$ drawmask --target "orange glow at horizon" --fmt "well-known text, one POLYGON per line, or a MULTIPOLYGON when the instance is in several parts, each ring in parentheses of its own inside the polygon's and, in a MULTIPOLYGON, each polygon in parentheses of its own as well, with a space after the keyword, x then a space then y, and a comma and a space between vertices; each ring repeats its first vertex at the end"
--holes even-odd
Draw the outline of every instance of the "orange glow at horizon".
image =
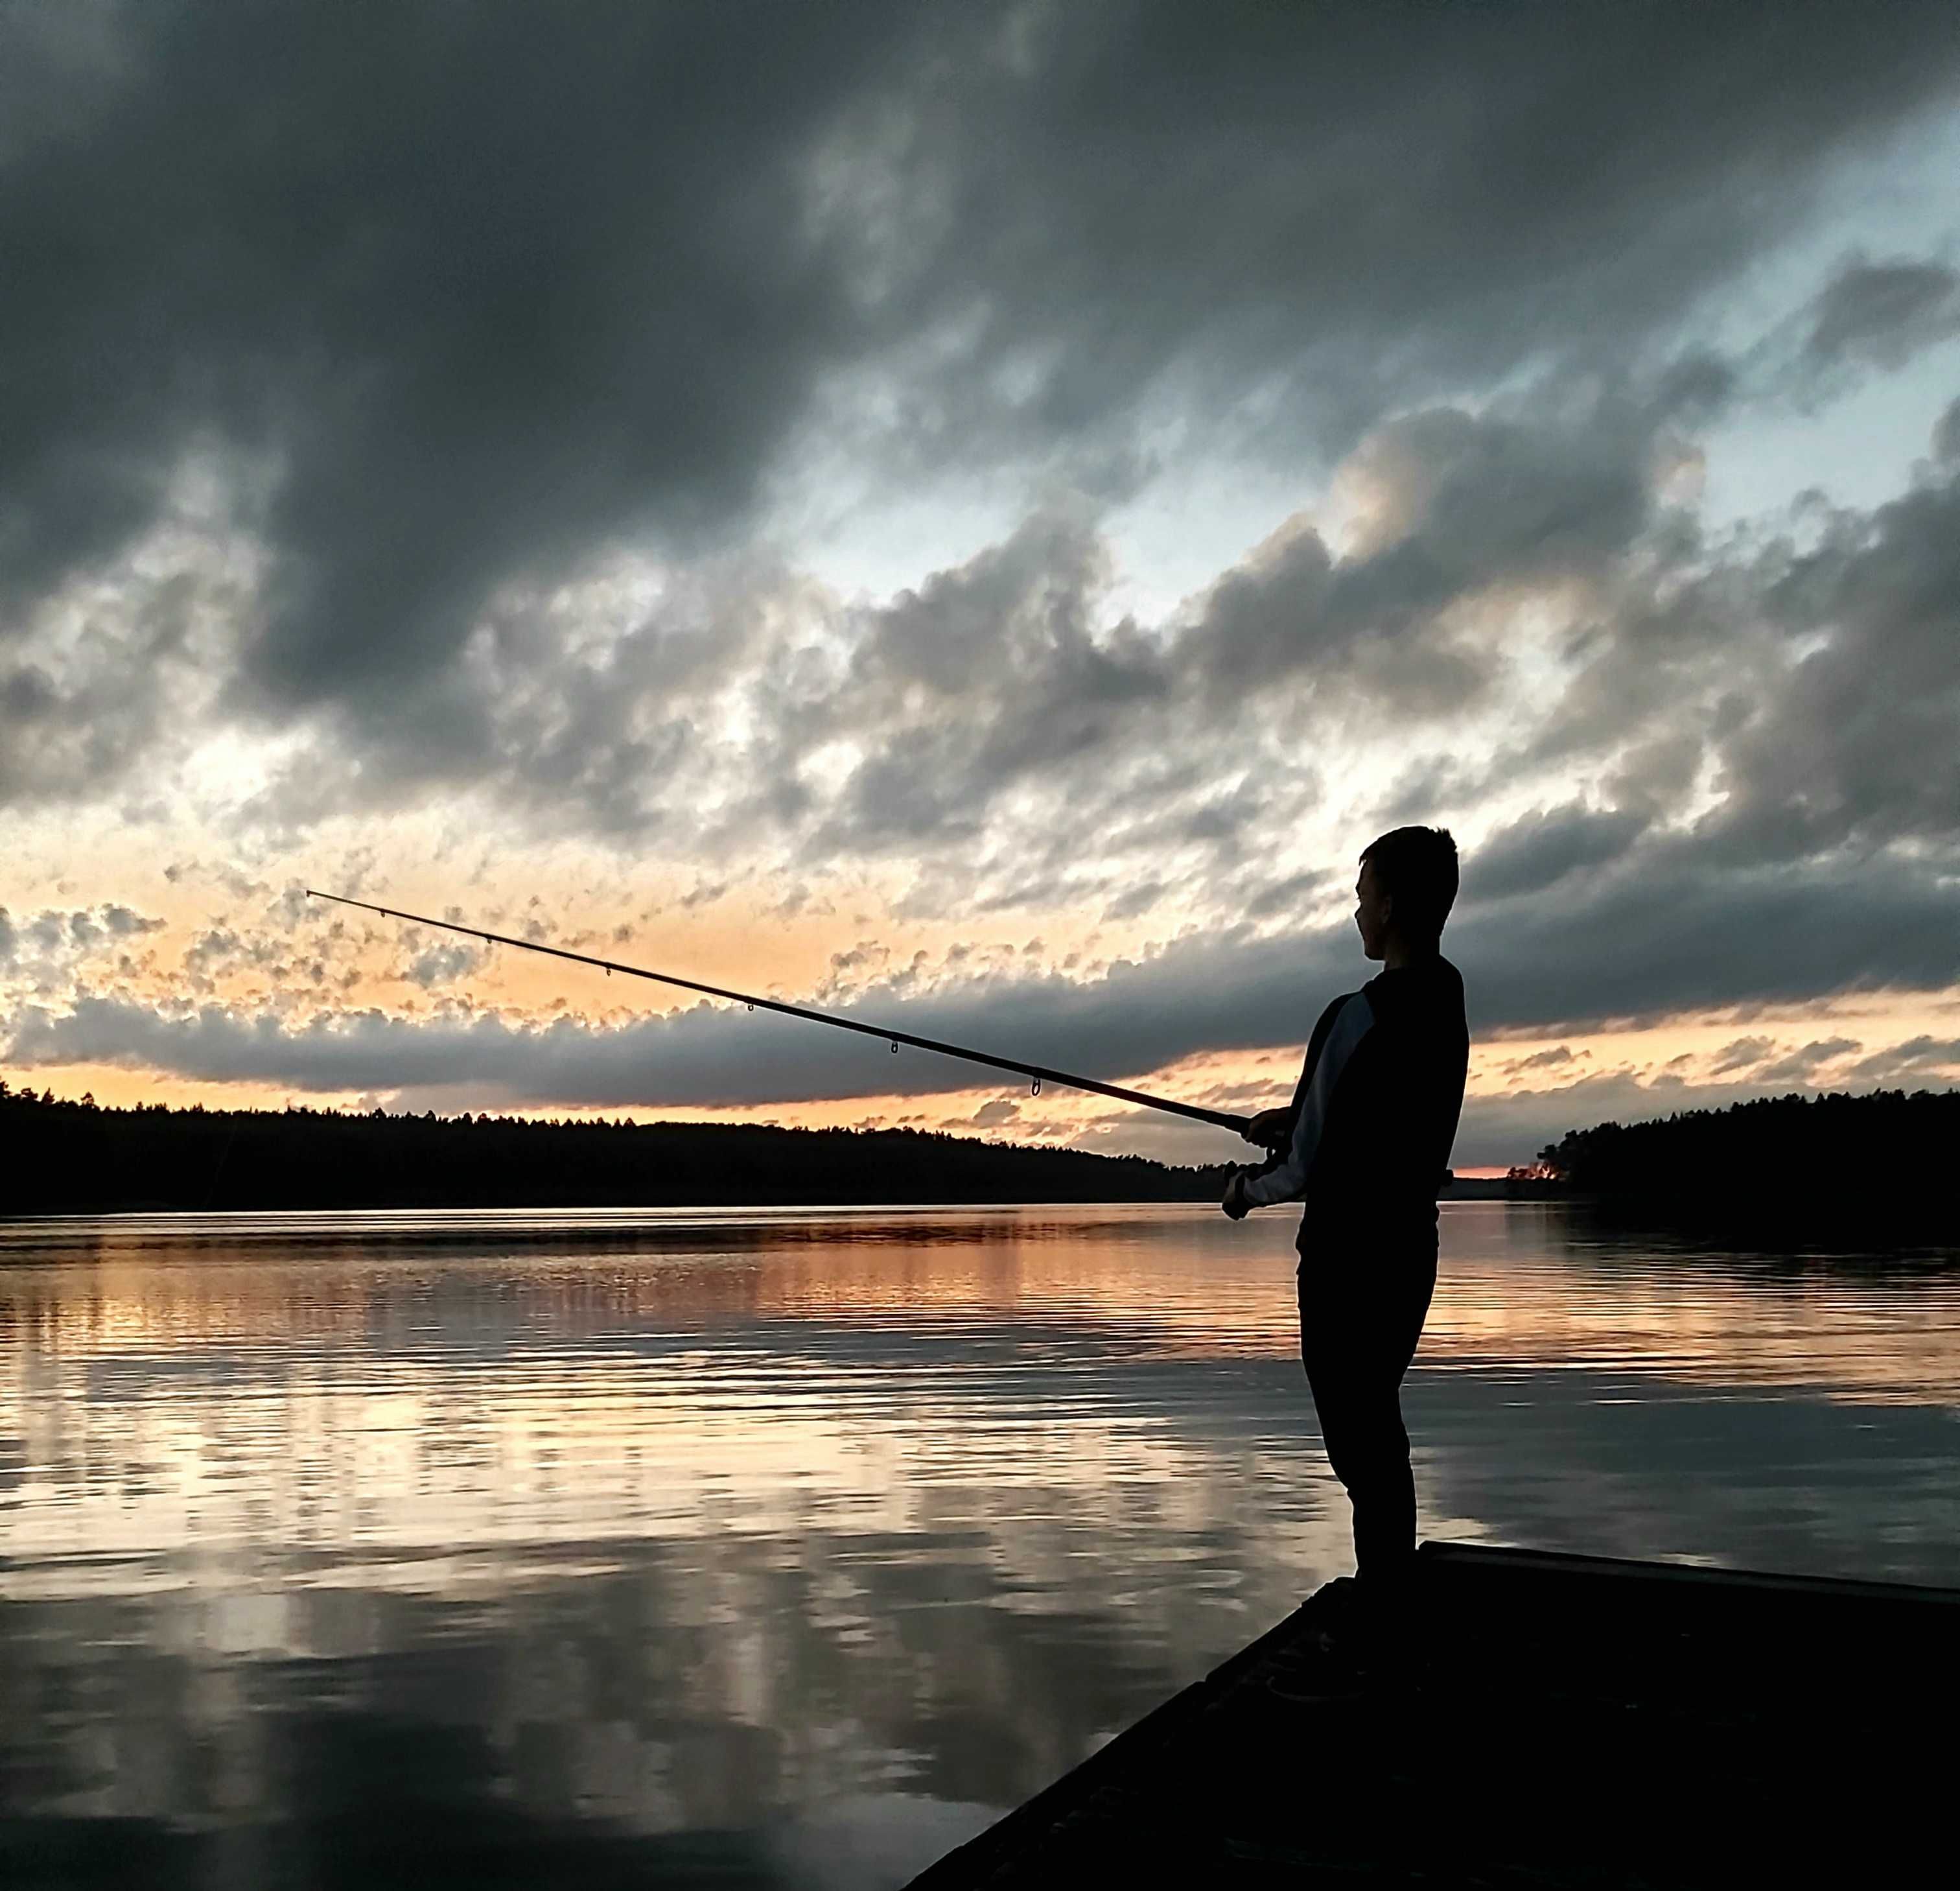
MULTIPOLYGON (((270 884, 208 869, 142 871, 121 841, 90 863, 104 883, 142 883, 146 930, 78 949, 41 996, 14 977, 12 995, 60 1008, 68 988, 147 1004, 222 1004, 292 1022, 368 1009, 403 1020, 492 1014, 516 1026, 571 1017, 600 1028, 667 1014, 705 1001, 505 947, 428 974, 425 953, 473 947, 465 938, 317 903, 285 907, 270 884)), ((759 882, 692 907, 679 875, 562 869, 530 905, 495 895, 438 852, 422 871, 369 887, 357 871, 316 875, 367 897, 517 933, 532 916, 552 944, 819 1006, 846 1001, 867 982, 902 974, 922 981, 1039 971, 1092 979, 1112 959, 1147 950, 1148 937, 1064 915, 997 925, 988 934, 953 922, 894 919, 897 887, 867 875, 804 909, 771 907, 759 882)), ((1017 1081, 978 1077, 947 1091, 705 1106, 648 1103, 597 1106, 548 1098, 516 1103, 455 1089, 405 1094, 396 1086, 316 1091, 262 1081, 210 1081, 128 1065, 82 1063, 8 1070, 10 1081, 111 1105, 436 1109, 437 1113, 772 1122, 807 1127, 906 1126, 1007 1141, 1087 1145, 1133 1132, 1135 1119, 1120 1106, 1052 1087, 1036 1100, 1017 1081)), ((1487 1038, 1474 1045, 1468 1092, 1473 1100, 1556 1097, 1579 1081, 1608 1075, 1640 1113, 1666 1115, 1686 1088, 1721 1080, 1725 1050, 1739 1039, 1773 1040, 1780 1048, 1839 1039, 1854 1046, 1819 1062, 1811 1087, 1841 1086, 1860 1056, 1922 1036, 1945 1042, 1960 1034, 1960 987, 1940 994, 1866 994, 1808 1004, 1682 1016, 1637 1027, 1487 1038)), ((1097 1073, 1136 1087, 1232 1112, 1250 1113, 1288 1094, 1301 1051, 1298 1044, 1201 1054, 1160 1068, 1097 1073)), ((1220 1131, 1216 1149, 1192 1148, 1182 1160, 1237 1160, 1245 1148, 1220 1131)), ((1301 1014, 1309 1016, 1325 994, 1304 994, 1301 1014)), ((78 906, 84 889, 62 882, 78 906)))
MULTIPOLYGON (((1892 1043, 1953 1030, 1954 998, 1891 1003, 1867 1000, 1822 1020, 1814 1011, 1783 1018, 1691 1019, 1638 1030, 1490 1042, 1475 1046, 1467 1095, 1471 1100, 1558 1094, 1588 1076, 1624 1074, 1634 1079, 1655 1116, 1692 1104, 1669 1080, 1685 1062, 1698 1082, 1724 1046, 1741 1034, 1780 1035, 1795 1042, 1853 1026, 1870 1031, 1876 1023, 1892 1043), (1558 1046, 1570 1058, 1547 1074, 1516 1073, 1517 1065, 1558 1046)), ((679 1104, 595 1105, 444 1096, 437 1114, 479 1113, 538 1119, 592 1116, 633 1121, 765 1122, 799 1128, 911 1128, 1010 1142, 1064 1146, 1135 1121, 1135 1112, 1094 1096, 1048 1086, 1038 1100, 1012 1079, 953 1090, 718 1106, 679 1104), (1016 1114, 994 1125, 974 1122, 977 1112, 1002 1100, 1014 1103, 1016 1114)), ((399 1109, 398 1093, 390 1090, 317 1092, 250 1081, 216 1083, 103 1064, 14 1072, 15 1082, 73 1099, 88 1092, 105 1107, 163 1103, 177 1107, 399 1109)), ((1246 1114, 1290 1095, 1300 1052, 1290 1047, 1264 1052, 1208 1054, 1158 1069, 1111 1074, 1112 1080, 1171 1097, 1246 1114)), ((1245 1154, 1242 1145, 1220 1130, 1217 1153, 1184 1155, 1185 1161, 1235 1161, 1245 1154)), ((1507 1164, 1457 1164, 1465 1176, 1500 1176, 1507 1164)), ((1520 1148, 1513 1159, 1522 1164, 1536 1152, 1520 1148)), ((1818 1088, 1831 1087, 1828 1065, 1818 1088)))

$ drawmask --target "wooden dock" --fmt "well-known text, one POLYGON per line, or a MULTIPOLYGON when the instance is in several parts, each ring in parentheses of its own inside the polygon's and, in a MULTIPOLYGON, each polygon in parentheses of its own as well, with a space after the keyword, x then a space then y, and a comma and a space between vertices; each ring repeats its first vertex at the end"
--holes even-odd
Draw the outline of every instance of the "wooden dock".
POLYGON ((1329 1584, 1284 1622, 913 1882, 913 1891, 1054 1885, 1655 1886, 1898 1883, 1944 1880, 1953 1869, 1952 1793, 1960 1752, 1960 1590, 1779 1576, 1430 1543, 1419 1552, 1414 1607, 1397 1658, 1353 1662, 1323 1644, 1353 1603, 1352 1584, 1329 1584))

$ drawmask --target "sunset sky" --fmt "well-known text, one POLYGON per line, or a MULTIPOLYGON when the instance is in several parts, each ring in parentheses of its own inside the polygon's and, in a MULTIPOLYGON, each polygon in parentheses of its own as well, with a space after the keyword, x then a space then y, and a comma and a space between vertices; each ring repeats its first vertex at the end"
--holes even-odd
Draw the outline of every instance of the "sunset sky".
POLYGON ((1019 5, 202 7, 64 1, 0 14, 0 1076, 97 1098, 904 1124, 1210 1161, 1248 1153, 1223 1133, 1050 1090, 1037 1098, 950 1062, 306 902, 309 884, 781 996, 1236 1110, 1282 1098, 1320 1008, 1370 975, 1351 920, 1355 855, 1389 826, 1446 824, 1463 850, 1464 889, 1444 944, 1466 976, 1476 1043, 1459 1165, 1504 1164, 1570 1127, 1789 1090, 1946 1087, 1960 1077, 1960 7, 1892 5, 1019 5))

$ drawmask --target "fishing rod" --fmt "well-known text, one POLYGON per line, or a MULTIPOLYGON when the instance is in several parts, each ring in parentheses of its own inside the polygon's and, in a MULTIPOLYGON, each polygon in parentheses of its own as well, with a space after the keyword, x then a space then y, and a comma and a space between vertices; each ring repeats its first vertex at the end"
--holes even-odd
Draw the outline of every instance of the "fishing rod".
POLYGON ((894 1055, 902 1044, 1031 1078, 1036 1096, 1044 1082, 1057 1084, 1224 1129, 1249 1139, 1250 1119, 1158 1097, 1052 1068, 1020 1062, 888 1027, 873 1025, 823 1011, 447 921, 436 919, 308 887, 307 896, 374 912, 384 918, 435 928, 497 944, 642 979, 784 1014, 815 1021, 888 1042, 894 1055))

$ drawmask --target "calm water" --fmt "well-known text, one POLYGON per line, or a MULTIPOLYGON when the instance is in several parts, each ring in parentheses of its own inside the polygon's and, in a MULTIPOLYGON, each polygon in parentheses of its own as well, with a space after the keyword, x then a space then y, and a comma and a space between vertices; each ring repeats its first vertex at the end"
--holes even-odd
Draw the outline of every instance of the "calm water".
MULTIPOLYGON (((1288 1221, 1160 1207, 841 1213, 161 1218, 0 1226, 0 1876, 11 1885, 895 1885, 1268 1625, 1348 1562, 1346 1503, 1325 1473, 1297 1364, 1288 1221)), ((1710 1253, 1605 1236, 1542 1205, 1446 1205, 1439 1298, 1407 1396, 1429 1535, 1960 1584, 1960 1255, 1809 1259, 1710 1253)))

